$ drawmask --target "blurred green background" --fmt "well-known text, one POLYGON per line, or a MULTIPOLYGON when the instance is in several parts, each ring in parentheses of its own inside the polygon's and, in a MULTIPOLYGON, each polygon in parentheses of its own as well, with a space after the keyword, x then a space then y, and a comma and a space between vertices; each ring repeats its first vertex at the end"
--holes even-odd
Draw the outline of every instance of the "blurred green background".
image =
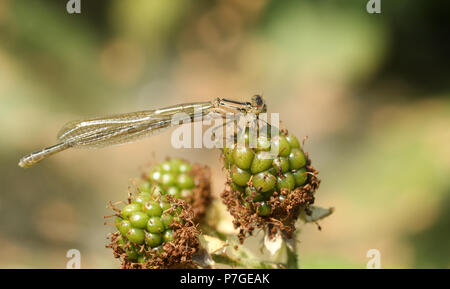
POLYGON ((313 225, 301 227, 299 251, 301 265, 306 268, 365 268, 367 261, 366 252, 373 248, 381 251, 381 265, 385 268, 450 268, 450 66, 448 37, 450 1, 381 1, 382 15, 367 14, 365 1, 174 0, 82 1, 82 13, 71 15, 66 12, 66 1, 0 0, 0 268, 66 268, 66 251, 72 248, 81 250, 82 268, 117 268, 119 264, 105 247, 105 236, 113 229, 103 225, 107 201, 125 199, 130 178, 138 176, 141 168, 150 161, 176 156, 209 164, 213 171, 215 196, 222 191, 224 184, 218 150, 196 149, 172 149, 169 132, 136 143, 99 150, 73 150, 55 156, 28 170, 17 167, 18 159, 26 153, 53 144, 56 133, 65 122, 94 115, 148 109, 176 103, 209 100, 219 95, 244 100, 255 93, 263 93, 271 112, 278 112, 286 127, 299 137, 309 136, 306 147, 323 181, 315 203, 326 207, 333 206, 337 209, 331 217, 321 222, 322 232, 313 225))

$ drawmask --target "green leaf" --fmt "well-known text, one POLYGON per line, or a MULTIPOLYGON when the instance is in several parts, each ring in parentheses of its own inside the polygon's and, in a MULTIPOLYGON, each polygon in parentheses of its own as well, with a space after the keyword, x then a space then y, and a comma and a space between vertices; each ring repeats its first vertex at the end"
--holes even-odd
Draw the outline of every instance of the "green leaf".
POLYGON ((310 215, 306 214, 305 210, 302 210, 299 215, 300 219, 307 223, 314 222, 315 222, 324 218, 330 215, 334 212, 334 208, 332 207, 331 207, 327 209, 315 206, 310 206, 309 209, 311 213, 310 215))

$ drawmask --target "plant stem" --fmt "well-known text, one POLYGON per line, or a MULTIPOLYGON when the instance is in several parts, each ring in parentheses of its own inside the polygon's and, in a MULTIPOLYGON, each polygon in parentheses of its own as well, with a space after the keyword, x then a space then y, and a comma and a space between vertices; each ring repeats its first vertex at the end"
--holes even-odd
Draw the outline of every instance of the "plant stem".
POLYGON ((291 242, 291 246, 286 245, 286 241, 284 241, 284 244, 286 248, 287 254, 287 260, 286 267, 289 269, 297 269, 298 267, 298 255, 296 251, 297 247, 296 245, 297 241, 296 237, 297 237, 295 232, 294 235, 292 239, 289 241, 293 241, 291 242))

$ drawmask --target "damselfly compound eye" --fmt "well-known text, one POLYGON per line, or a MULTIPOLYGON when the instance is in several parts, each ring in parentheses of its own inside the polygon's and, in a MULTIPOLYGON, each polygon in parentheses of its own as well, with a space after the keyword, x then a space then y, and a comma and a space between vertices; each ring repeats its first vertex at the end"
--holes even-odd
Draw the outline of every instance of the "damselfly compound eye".
POLYGON ((252 100, 256 106, 260 106, 263 105, 263 101, 261 96, 259 95, 254 95, 252 98, 252 100))
POLYGON ((266 112, 266 105, 264 99, 259 95, 254 95, 251 100, 251 104, 254 113, 262 113, 266 112))

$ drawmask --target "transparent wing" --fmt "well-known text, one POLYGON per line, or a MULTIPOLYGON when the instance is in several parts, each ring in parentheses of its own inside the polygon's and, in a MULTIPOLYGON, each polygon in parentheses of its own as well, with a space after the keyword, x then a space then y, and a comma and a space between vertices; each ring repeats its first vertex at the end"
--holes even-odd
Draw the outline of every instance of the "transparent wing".
POLYGON ((58 134, 58 139, 62 142, 67 144, 71 147, 80 148, 97 148, 104 147, 132 142, 142 138, 162 132, 165 129, 170 127, 172 122, 172 117, 165 115, 155 115, 150 112, 137 112, 94 118, 89 120, 73 121, 65 125, 58 134))
POLYGON ((71 121, 65 124, 57 134, 57 139, 63 141, 69 139, 73 136, 79 134, 83 131, 93 130, 97 127, 101 127, 110 126, 110 127, 128 125, 135 123, 136 124, 144 122, 150 120, 151 116, 153 115, 153 111, 143 111, 141 112, 135 112, 129 113, 117 114, 106 116, 102 116, 89 119, 71 121))
POLYGON ((171 106, 159 109, 113 115, 93 118, 84 120, 72 121, 63 126, 57 135, 59 142, 54 145, 29 154, 20 159, 19 166, 26 168, 30 167, 48 157, 55 154, 70 148, 98 148, 127 143, 135 141, 142 138, 160 133, 164 130, 187 120, 191 121, 197 119, 194 117, 204 115, 216 108, 213 102, 199 102, 171 106))
POLYGON ((127 113, 100 117, 84 120, 72 121, 66 124, 59 132, 57 137, 60 142, 65 143, 72 147, 97 148, 132 142, 141 138, 153 135, 162 132, 163 130, 172 126, 172 118, 177 114, 182 114, 186 117, 180 116, 177 120, 183 122, 185 118, 192 119, 198 114, 201 115, 209 111, 213 106, 211 102, 202 102, 200 103, 189 103, 167 107, 161 109, 127 113))

